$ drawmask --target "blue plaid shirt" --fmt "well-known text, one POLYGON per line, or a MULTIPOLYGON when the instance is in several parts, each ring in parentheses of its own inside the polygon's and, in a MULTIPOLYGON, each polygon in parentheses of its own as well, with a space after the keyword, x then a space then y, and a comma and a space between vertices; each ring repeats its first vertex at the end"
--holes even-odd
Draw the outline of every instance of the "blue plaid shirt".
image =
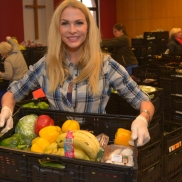
POLYGON ((49 84, 50 85, 46 70, 45 56, 41 59, 35 64, 30 66, 27 74, 23 78, 18 81, 14 81, 8 88, 9 91, 13 93, 16 101, 21 101, 29 92, 37 89, 41 87, 43 90, 49 102, 50 109, 67 111, 71 112, 88 113, 105 113, 105 109, 110 96, 111 91, 111 87, 118 91, 119 95, 127 100, 135 109, 139 109, 142 101, 150 101, 149 97, 142 91, 141 91, 137 85, 130 77, 124 67, 119 64, 115 61, 108 55, 104 55, 103 71, 100 77, 99 82, 99 86, 100 94, 95 96, 89 95, 87 87, 87 80, 77 84, 73 84, 72 95, 72 102, 71 104, 67 98, 68 87, 71 80, 75 78, 80 74, 80 70, 68 61, 71 75, 64 83, 63 86, 58 86, 54 93, 48 93, 49 84))

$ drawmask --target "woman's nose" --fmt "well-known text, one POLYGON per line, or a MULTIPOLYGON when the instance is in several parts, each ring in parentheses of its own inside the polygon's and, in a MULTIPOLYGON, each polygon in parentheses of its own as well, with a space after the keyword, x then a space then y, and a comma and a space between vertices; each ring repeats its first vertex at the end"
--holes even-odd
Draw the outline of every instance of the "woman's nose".
POLYGON ((75 33, 76 32, 76 28, 75 25, 71 24, 70 27, 70 33, 75 33))

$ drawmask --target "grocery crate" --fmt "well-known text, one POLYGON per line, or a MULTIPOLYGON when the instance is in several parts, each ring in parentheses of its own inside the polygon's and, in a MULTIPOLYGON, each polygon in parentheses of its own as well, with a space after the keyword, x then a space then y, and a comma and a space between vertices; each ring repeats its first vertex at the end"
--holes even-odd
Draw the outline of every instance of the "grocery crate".
POLYGON ((146 170, 138 171, 138 173, 137 182, 163 182, 163 164, 162 160, 159 160, 159 161, 155 163, 151 166, 145 169, 146 170))
POLYGON ((163 181, 166 182, 181 182, 182 180, 182 170, 174 173, 173 174, 172 176, 167 178, 168 179, 165 179, 165 175, 163 181))
POLYGON ((166 76, 177 75, 176 69, 178 69, 178 67, 170 66, 160 66, 158 67, 159 73, 159 75, 162 76, 166 76))
MULTIPOLYGON (((137 168, 136 158, 134 158, 135 163, 135 167, 127 166, 114 165, 105 163, 74 159, 62 157, 56 155, 42 154, 30 152, 20 151, 22 150, 11 149, 4 147, 0 147, 0 154, 1 158, 0 163, 0 178, 10 180, 25 182, 33 182, 48 181, 55 182, 60 181, 71 182, 73 181, 94 182, 99 180, 101 182, 112 182, 110 181, 118 182, 122 181, 129 182, 136 182, 137 168), (50 160, 64 165, 66 167, 63 169, 59 169, 51 167, 44 167, 39 164, 39 160, 50 160)), ((20 108, 13 117, 15 126, 19 119, 26 115, 30 114, 34 114, 38 115, 45 114, 49 115, 55 122, 56 125, 61 126, 68 119, 74 119, 81 118, 85 121, 80 124, 81 129, 93 131, 96 136, 102 133, 108 135, 112 143, 116 132, 118 128, 130 129, 132 120, 135 119, 131 116, 124 116, 101 114, 94 114, 74 113, 48 110, 30 109, 20 108)), ((0 140, 11 136, 14 132, 14 128, 0 138, 0 140)))
MULTIPOLYGON (((137 116, 139 114, 139 110, 134 109, 128 102, 116 93, 111 93, 109 100, 106 107, 106 113, 110 114, 127 115, 137 116)), ((155 108, 155 115, 157 115, 163 111, 163 88, 154 87, 157 89, 153 92, 151 92, 147 95, 149 95, 153 104, 155 108)))
POLYGON ((151 66, 147 65, 144 65, 140 66, 133 68, 132 73, 133 75, 142 79, 150 78, 151 79, 158 79, 158 69, 156 68, 152 68, 151 66))
POLYGON ((169 94, 174 93, 173 90, 173 78, 169 77, 159 77, 159 84, 160 88, 163 88, 164 92, 164 94, 169 94))
POLYGON ((145 46, 145 42, 143 38, 131 38, 131 44, 132 48, 135 47, 140 47, 145 46))
POLYGON ((179 149, 177 150, 173 153, 171 153, 163 157, 163 165, 164 175, 164 179, 168 179, 171 178, 172 175, 173 177, 174 173, 179 172, 181 172, 182 170, 182 149, 179 149))
POLYGON ((167 120, 165 120, 164 123, 164 128, 163 145, 163 155, 166 155, 170 153, 173 153, 180 148, 182 148, 182 124, 177 123, 167 120))
POLYGON ((157 162, 160 161, 163 153, 161 152, 163 151, 162 140, 158 140, 160 141, 154 142, 150 145, 145 146, 145 144, 143 147, 139 147, 138 150, 138 159, 137 157, 138 165, 138 171, 141 171, 147 168, 157 162))
POLYGON ((174 122, 177 123, 182 124, 182 112, 181 111, 169 110, 164 110, 164 118, 165 120, 169 120, 174 122))
POLYGON ((164 108, 170 110, 182 111, 182 95, 174 94, 165 94, 164 97, 164 108))
POLYGON ((149 128, 148 128, 151 139, 146 145, 147 146, 149 146, 154 143, 162 139, 163 123, 163 115, 161 114, 157 116, 154 116, 151 122, 150 123, 149 128))
POLYGON ((120 96, 119 97, 118 93, 111 93, 109 100, 106 107, 106 113, 111 114, 127 115, 131 115, 136 116, 138 114, 138 110, 134 109, 127 101, 120 96))

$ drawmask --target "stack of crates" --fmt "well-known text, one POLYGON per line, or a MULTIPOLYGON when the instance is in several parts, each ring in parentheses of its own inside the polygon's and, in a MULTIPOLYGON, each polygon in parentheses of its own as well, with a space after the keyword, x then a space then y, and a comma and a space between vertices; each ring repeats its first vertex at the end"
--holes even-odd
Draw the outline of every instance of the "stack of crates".
POLYGON ((164 122, 163 153, 163 181, 166 182, 170 181, 171 182, 178 182, 182 181, 182 172, 181 174, 182 168, 182 108, 182 74, 178 73, 177 71, 179 68, 180 59, 178 62, 175 60, 176 61, 167 66, 159 66, 159 70, 160 78, 159 76, 160 84, 160 88, 161 86, 164 90, 164 122))
POLYGON ((156 55, 160 55, 164 53, 166 51, 166 47, 169 37, 169 32, 167 31, 162 31, 158 32, 144 32, 143 34, 143 38, 133 38, 131 39, 131 43, 132 49, 138 61, 140 66, 146 63, 147 63, 148 59, 152 58, 156 55))
MULTIPOLYGON (((162 181, 163 177, 163 162, 162 158, 163 152, 163 102, 163 89, 159 88, 156 87, 156 91, 150 93, 149 95, 152 99, 151 100, 153 103, 155 107, 155 113, 153 118, 149 126, 149 131, 151 138, 150 142, 146 144, 146 145, 142 147, 138 147, 138 177, 137 182, 146 182, 162 181)), ((132 106, 123 99, 116 93, 111 93, 111 96, 108 103, 106 108, 106 112, 111 114, 124 115, 138 116, 139 115, 139 111, 132 108, 132 106)))

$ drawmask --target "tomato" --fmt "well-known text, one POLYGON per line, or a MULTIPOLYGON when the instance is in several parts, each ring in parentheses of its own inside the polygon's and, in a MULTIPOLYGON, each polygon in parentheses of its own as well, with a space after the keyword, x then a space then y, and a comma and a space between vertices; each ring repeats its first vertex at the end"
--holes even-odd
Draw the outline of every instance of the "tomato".
POLYGON ((37 119, 35 123, 34 130, 37 135, 38 135, 40 130, 45 127, 48 126, 54 126, 54 120, 47 115, 40 115, 37 119))

